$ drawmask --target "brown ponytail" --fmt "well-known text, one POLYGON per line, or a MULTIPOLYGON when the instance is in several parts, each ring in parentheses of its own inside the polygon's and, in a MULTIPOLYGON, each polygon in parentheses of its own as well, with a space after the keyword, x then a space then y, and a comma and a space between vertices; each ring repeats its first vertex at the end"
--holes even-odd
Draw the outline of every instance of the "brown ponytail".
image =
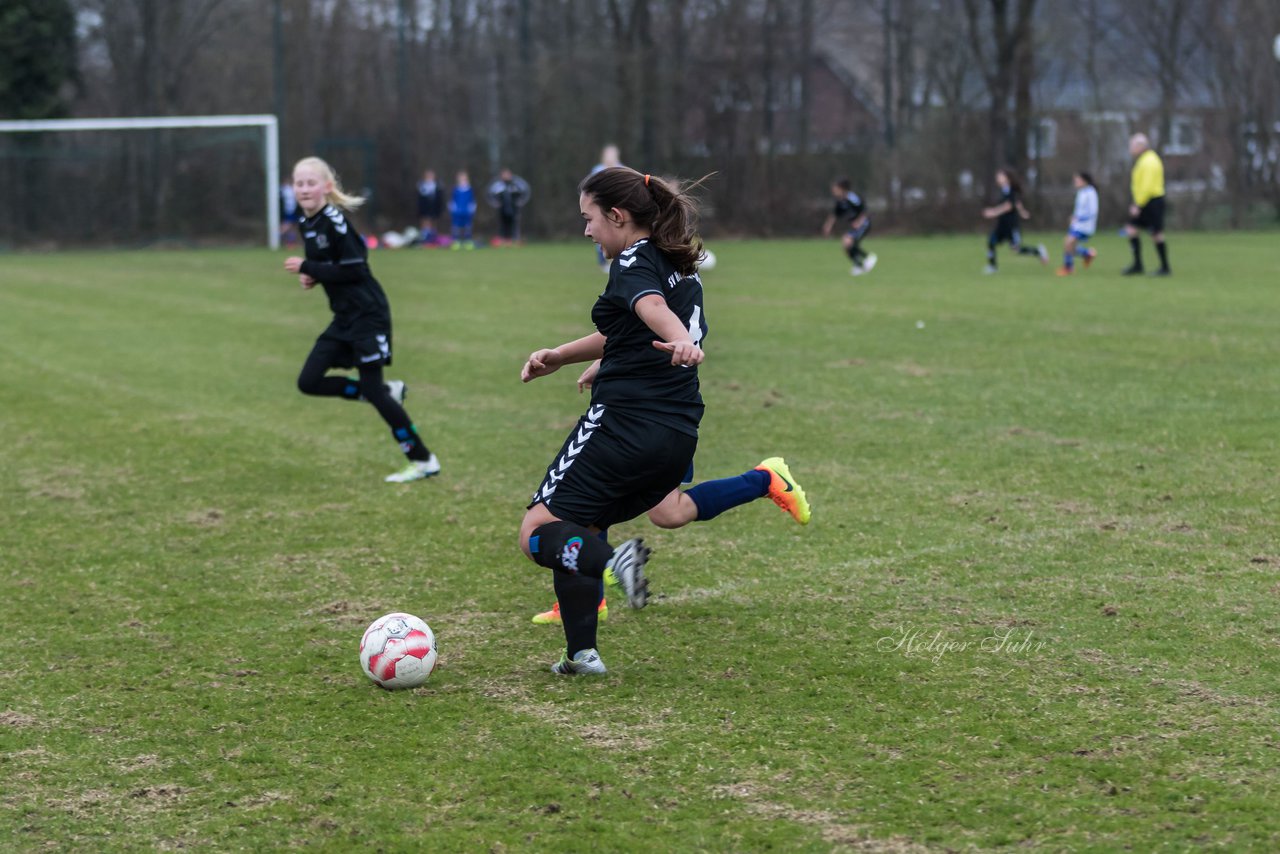
POLYGON ((682 275, 691 275, 696 271, 703 252, 702 242, 697 233, 697 207, 688 192, 702 183, 709 175, 687 186, 620 166, 607 168, 588 176, 579 186, 579 193, 590 196, 601 209, 607 211, 616 208, 630 213, 636 225, 650 231, 652 242, 667 256, 682 275))

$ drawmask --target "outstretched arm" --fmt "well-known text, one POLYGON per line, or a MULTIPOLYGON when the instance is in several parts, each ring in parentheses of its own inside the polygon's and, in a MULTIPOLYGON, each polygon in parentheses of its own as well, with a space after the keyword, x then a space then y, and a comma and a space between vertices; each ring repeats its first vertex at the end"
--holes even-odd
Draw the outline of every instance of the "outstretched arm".
POLYGON ((603 354, 605 336, 598 331, 587 336, 561 345, 555 348, 537 350, 528 357, 521 371, 521 381, 527 383, 534 379, 553 373, 563 365, 599 359, 603 354))
POLYGON ((654 341, 652 346, 672 354, 671 365, 685 367, 694 366, 703 362, 704 354, 700 347, 693 341, 689 330, 670 309, 661 295, 649 294, 636 301, 634 308, 636 314, 661 340, 654 341))
POLYGON ((995 218, 1013 209, 1012 203, 1006 201, 994 206, 985 208, 983 214, 985 218, 995 218))

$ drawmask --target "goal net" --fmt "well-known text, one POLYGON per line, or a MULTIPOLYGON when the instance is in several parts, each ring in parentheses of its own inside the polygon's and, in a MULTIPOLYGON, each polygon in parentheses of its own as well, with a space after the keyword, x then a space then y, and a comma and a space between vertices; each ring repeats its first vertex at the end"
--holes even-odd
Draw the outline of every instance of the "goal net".
POLYGON ((270 115, 241 115, 20 121, 0 121, 0 185, 6 188, 5 204, 0 206, 0 248, 55 248, 69 246, 115 246, 263 244, 279 246, 279 172, 277 119, 270 115))

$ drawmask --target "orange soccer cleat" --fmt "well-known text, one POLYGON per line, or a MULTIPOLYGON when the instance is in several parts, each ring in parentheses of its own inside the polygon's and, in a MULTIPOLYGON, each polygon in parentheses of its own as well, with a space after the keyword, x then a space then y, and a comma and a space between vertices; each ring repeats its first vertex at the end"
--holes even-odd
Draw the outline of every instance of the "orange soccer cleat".
MULTIPOLYGON (((546 625, 553 624, 558 625, 562 624, 559 602, 557 601, 550 610, 536 614, 532 617, 532 623, 540 625, 546 625)), ((605 598, 602 598, 598 607, 598 620, 602 622, 606 621, 608 616, 608 606, 605 598)))
POLYGON ((755 468, 770 474, 770 482, 768 495, 772 501, 789 514, 801 525, 806 525, 810 520, 811 512, 804 490, 793 478, 784 460, 780 456, 765 460, 755 468))

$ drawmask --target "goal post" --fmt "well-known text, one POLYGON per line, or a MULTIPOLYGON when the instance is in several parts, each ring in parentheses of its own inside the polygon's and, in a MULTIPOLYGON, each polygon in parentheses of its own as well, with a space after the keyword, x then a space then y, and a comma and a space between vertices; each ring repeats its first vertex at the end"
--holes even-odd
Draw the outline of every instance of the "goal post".
POLYGON ((278 125, 277 117, 269 114, 242 115, 131 117, 33 120, 0 120, 0 133, 22 133, 150 130, 164 129, 189 130, 204 128, 226 128, 257 127, 263 130, 262 152, 265 176, 264 196, 267 210, 267 243, 273 249, 279 248, 280 240, 279 179, 280 175, 278 125))

